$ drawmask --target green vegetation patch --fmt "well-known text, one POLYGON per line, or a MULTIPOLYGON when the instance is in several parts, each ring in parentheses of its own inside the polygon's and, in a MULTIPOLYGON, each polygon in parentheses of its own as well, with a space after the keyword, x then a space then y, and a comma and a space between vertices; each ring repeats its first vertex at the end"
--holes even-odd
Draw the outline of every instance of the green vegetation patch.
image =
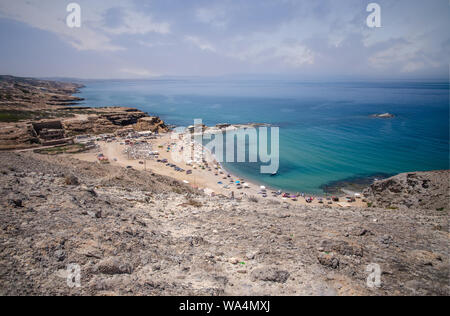
POLYGON ((0 122, 17 122, 23 120, 29 119, 33 117, 33 112, 22 111, 12 110, 0 110, 0 122))
POLYGON ((35 153, 47 155, 57 155, 67 153, 78 153, 82 152, 86 150, 86 146, 83 144, 76 144, 72 145, 66 145, 53 147, 38 149, 34 151, 35 153))
POLYGON ((30 111, 8 110, 0 110, 0 122, 16 122, 24 120, 38 120, 47 119, 64 118, 75 117, 74 113, 63 111, 58 110, 52 111, 43 110, 39 111, 30 111))

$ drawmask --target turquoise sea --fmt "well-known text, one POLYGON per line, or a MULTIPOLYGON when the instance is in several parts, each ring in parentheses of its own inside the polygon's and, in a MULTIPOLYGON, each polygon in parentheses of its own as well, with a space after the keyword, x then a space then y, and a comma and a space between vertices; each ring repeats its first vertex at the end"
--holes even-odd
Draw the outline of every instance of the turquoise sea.
POLYGON ((449 169, 449 83, 430 81, 364 81, 344 82, 304 81, 275 79, 250 79, 173 78, 169 79, 139 80, 92 80, 83 82, 86 86, 79 95, 85 99, 84 106, 131 106, 159 116, 169 124, 181 126, 192 125, 195 118, 201 118, 206 126, 221 123, 245 123, 252 122, 269 123, 280 127, 280 167, 278 176, 260 175, 258 164, 240 163, 226 164, 226 169, 245 178, 287 191, 322 194, 324 185, 347 179, 369 177, 373 175, 389 175, 404 172, 449 169), (397 116, 392 119, 371 119, 370 114, 391 112, 397 116))

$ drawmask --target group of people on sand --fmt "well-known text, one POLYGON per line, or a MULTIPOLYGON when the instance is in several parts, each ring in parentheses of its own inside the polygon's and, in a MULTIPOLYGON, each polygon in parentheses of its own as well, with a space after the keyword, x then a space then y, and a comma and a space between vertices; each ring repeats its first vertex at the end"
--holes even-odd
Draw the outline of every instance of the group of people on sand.
MULTIPOLYGON (((204 156, 205 152, 203 152, 201 156, 195 155, 195 160, 188 163, 188 166, 195 170, 196 169, 200 171, 211 172, 212 174, 220 179, 217 184, 226 190, 230 190, 230 199, 238 199, 236 190, 241 190, 239 196, 247 196, 248 191, 246 190, 251 188, 250 184, 243 179, 236 180, 231 174, 227 173, 220 163, 216 161, 212 155, 206 160, 204 156)), ((281 198, 284 200, 290 200, 296 203, 300 198, 309 204, 316 202, 319 204, 333 204, 333 202, 339 202, 339 198, 335 197, 328 197, 324 198, 320 197, 315 197, 302 192, 302 193, 291 194, 291 193, 279 191, 271 191, 269 194, 266 187, 262 186, 261 185, 257 194, 266 199, 270 194, 272 198, 281 198)), ((180 152, 188 148, 192 149, 196 148, 193 142, 187 143, 167 142, 159 145, 160 148, 165 148, 167 152, 176 151, 180 152)), ((158 160, 158 162, 162 162, 170 167, 173 167, 184 172, 186 170, 171 164, 165 159, 163 160, 158 160)), ((193 172, 193 170, 189 170, 185 172, 190 176, 193 172)))

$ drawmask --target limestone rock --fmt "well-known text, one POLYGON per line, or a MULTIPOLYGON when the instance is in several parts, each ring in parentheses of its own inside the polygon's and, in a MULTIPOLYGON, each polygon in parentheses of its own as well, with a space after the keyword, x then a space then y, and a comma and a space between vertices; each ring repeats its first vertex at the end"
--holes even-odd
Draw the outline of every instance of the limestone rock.
POLYGON ((142 117, 144 118, 140 118, 134 126, 135 131, 149 131, 156 132, 160 133, 169 131, 168 130, 168 128, 162 120, 158 117, 142 117))
POLYGON ((124 259, 120 258, 110 257, 112 258, 107 258, 101 261, 97 266, 98 271, 103 274, 111 275, 124 274, 131 274, 133 270, 132 266, 127 262, 124 259))
POLYGON ((364 191, 364 196, 370 201, 377 206, 388 208, 397 208, 401 207, 408 208, 418 208, 434 210, 449 210, 450 188, 450 170, 443 171, 419 172, 405 173, 380 181, 376 182, 364 191))
POLYGON ((264 281, 268 282, 285 283, 288 279, 290 275, 290 273, 286 271, 273 267, 264 267, 266 268, 261 268, 253 270, 251 274, 251 277, 253 281, 264 281))

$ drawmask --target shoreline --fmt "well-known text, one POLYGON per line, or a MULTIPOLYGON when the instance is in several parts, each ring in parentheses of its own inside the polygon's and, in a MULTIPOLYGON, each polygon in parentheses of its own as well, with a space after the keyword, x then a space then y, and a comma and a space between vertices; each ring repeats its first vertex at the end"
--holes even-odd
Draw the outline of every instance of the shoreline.
MULTIPOLYGON (((86 85, 64 82, 49 81, 33 79, 23 79, 16 77, 2 77, 1 84, 20 83, 26 82, 28 90, 39 91, 42 101, 31 104, 18 89, 9 88, 14 94, 14 99, 18 106, 34 113, 33 115, 17 122, 3 122, 0 131, 0 139, 2 143, 0 151, 20 151, 49 150, 63 146, 68 146, 74 143, 77 135, 99 135, 103 133, 116 133, 123 129, 131 129, 137 131, 152 131, 167 132, 171 130, 157 117, 153 117, 137 108, 130 108, 118 106, 112 107, 105 106, 99 107, 91 107, 73 103, 74 101, 88 103, 86 99, 80 97, 86 85), (35 114, 43 110, 56 112, 48 116, 35 114), (46 86, 46 90, 41 90, 42 86, 46 86), (56 100, 53 94, 57 94, 56 100), (50 130, 48 134, 45 129, 50 130)), ((224 174, 230 175, 230 179, 242 179, 241 182, 246 182, 253 187, 258 188, 265 187, 264 192, 252 192, 256 196, 280 191, 280 189, 271 187, 255 178, 251 181, 243 181, 244 176, 235 171, 231 172, 225 165, 219 164, 224 174)), ((273 126, 267 123, 250 122, 243 124, 234 124, 225 122, 211 127, 205 127, 205 133, 212 133, 229 129, 236 130, 244 128, 266 126, 273 126)), ((198 181, 206 186, 213 186, 214 190, 226 195, 229 191, 225 191, 216 184, 220 182, 225 182, 229 180, 217 178, 213 180, 227 180, 213 182, 209 177, 198 181)), ((321 195, 311 193, 304 196, 317 197, 321 195)), ((160 166, 154 168, 159 172, 160 166)), ((217 165, 217 159, 213 158, 217 165)), ((346 194, 335 194, 341 196, 346 194)))
MULTIPOLYGON (((356 193, 358 195, 362 195, 363 190, 369 187, 376 180, 381 180, 393 176, 393 174, 390 175, 378 173, 360 177, 357 176, 350 178, 333 181, 322 185, 320 188, 324 192, 320 193, 313 193, 304 191, 301 193, 298 191, 291 195, 297 195, 298 198, 305 198, 309 197, 326 199, 327 198, 336 197, 345 199, 347 197, 354 197, 356 193), (328 187, 334 187, 335 191, 334 192, 324 190, 328 187), (343 183, 343 185, 339 186, 334 185, 339 183, 343 183), (353 179, 356 181, 347 181, 353 179)), ((213 134, 217 131, 222 131, 231 128, 235 130, 244 129, 249 127, 272 126, 271 124, 263 123, 256 123, 236 124, 228 123, 226 124, 219 124, 215 126, 205 127, 204 134, 213 134), (220 127, 226 125, 226 128, 220 127)), ((295 192, 282 188, 275 188, 263 182, 251 179, 251 182, 245 180, 245 182, 250 183, 258 187, 265 187, 268 192, 295 192)), ((219 165, 224 170, 233 177, 243 179, 247 177, 241 176, 236 173, 229 170, 223 163, 217 162, 216 156, 209 151, 203 144, 199 144, 205 152, 206 152, 211 156, 215 163, 219 165)), ((195 132, 192 136, 196 136, 195 132)), ((192 141, 197 144, 195 140, 192 141)))
MULTIPOLYGON (((373 183, 371 174, 366 177, 361 177, 355 176, 356 182, 346 181, 350 179, 340 179, 324 184, 319 188, 324 192, 320 193, 311 193, 303 192, 303 197, 323 198, 325 201, 327 197, 335 196, 342 199, 349 196, 354 197, 355 193, 360 194, 366 188, 373 183), (331 192, 326 190, 331 187, 331 192), (343 183, 343 185, 335 185, 335 184, 343 183), (361 185, 360 181, 365 184, 361 185)), ((251 122, 243 124, 235 124, 226 122, 218 125, 206 127, 205 133, 214 133, 215 130, 225 130, 229 128, 238 129, 249 127, 270 126, 272 124, 265 123, 251 122)), ((74 83, 75 89, 70 97, 77 99, 77 104, 79 106, 78 102, 87 102, 86 98, 79 98, 82 94, 82 90, 86 88, 86 84, 74 83)), ((269 191, 277 192, 287 190, 282 188, 274 188, 262 182, 255 180, 251 180, 251 182, 245 181, 253 186, 258 187, 264 186, 269 191)), ((240 176, 236 173, 229 170, 222 164, 219 166, 224 170, 226 174, 230 174, 232 178, 243 179, 244 177, 240 176)), ((383 118, 387 117, 391 118, 396 116, 389 113, 383 114, 373 114, 372 117, 376 117, 383 118)), ((84 109, 107 109, 107 106, 97 107, 89 107, 81 106, 84 109)), ((76 109, 76 105, 74 106, 67 106, 66 109, 76 109)), ((217 163, 216 157, 210 153, 216 162, 217 163)), ((135 107, 139 111, 145 111, 135 107)), ((203 149, 207 149, 202 144, 201 143, 203 149)), ((379 177, 381 180, 387 177, 379 177)))
MULTIPOLYGON (((124 138, 97 142, 99 148, 88 152, 71 154, 63 154, 83 161, 98 162, 98 155, 102 154, 108 158, 110 164, 133 169, 146 171, 157 174, 170 177, 206 194, 213 196, 220 195, 233 199, 246 199, 256 201, 264 200, 279 203, 287 202, 297 205, 311 205, 327 207, 366 207, 367 203, 361 198, 357 198, 354 202, 348 203, 344 197, 349 195, 339 195, 339 202, 332 201, 331 196, 306 194, 304 197, 298 196, 283 197, 282 194, 274 195, 281 190, 272 188, 256 181, 250 181, 228 170, 203 146, 201 147, 209 157, 204 159, 210 163, 189 163, 184 161, 180 162, 174 161, 172 155, 175 151, 180 149, 181 141, 175 146, 176 141, 171 138, 171 133, 164 133, 148 141, 147 150, 159 151, 158 158, 134 159, 126 151, 127 146, 124 138), (166 165, 171 164, 183 169, 183 172, 177 171, 172 167, 166 165), (310 197, 314 198, 310 204, 305 199, 310 197), (166 164, 157 161, 159 160, 167 160, 166 164), (187 174, 188 169, 191 173, 187 174)), ((143 141, 136 138, 134 141, 143 141)))

